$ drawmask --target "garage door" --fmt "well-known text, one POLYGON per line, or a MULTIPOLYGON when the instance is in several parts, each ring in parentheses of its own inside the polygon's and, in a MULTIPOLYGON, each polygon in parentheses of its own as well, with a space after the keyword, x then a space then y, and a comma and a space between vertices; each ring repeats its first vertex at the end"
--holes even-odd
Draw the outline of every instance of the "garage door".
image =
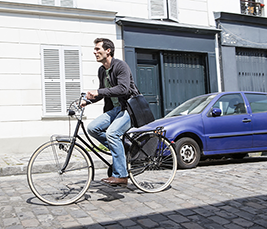
POLYGON ((188 53, 164 53, 163 67, 164 71, 164 111, 165 115, 177 106, 189 99, 195 96, 207 93, 208 91, 207 86, 207 81, 205 71, 205 56, 200 54, 188 53))
POLYGON ((239 90, 248 91, 255 91, 266 92, 267 90, 267 51, 265 50, 253 49, 237 48, 236 51, 237 74, 238 80, 239 90))

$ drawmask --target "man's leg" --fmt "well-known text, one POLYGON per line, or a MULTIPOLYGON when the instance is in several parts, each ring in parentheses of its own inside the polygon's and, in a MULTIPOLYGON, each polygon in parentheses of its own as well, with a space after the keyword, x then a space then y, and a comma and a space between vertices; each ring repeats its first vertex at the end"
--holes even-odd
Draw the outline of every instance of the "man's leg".
POLYGON ((107 112, 106 112, 99 116, 91 122, 88 124, 87 129, 88 133, 93 137, 99 141, 101 143, 108 148, 109 148, 109 146, 106 137, 106 131, 107 129, 117 116, 120 111, 120 107, 116 107, 111 110, 107 112))
POLYGON ((112 177, 120 178, 124 178, 129 176, 127 170, 125 153, 123 143, 121 139, 121 137, 131 126, 131 122, 130 117, 127 111, 121 111, 114 120, 108 128, 106 132, 106 136, 110 151, 111 151, 113 159, 113 168, 112 177))

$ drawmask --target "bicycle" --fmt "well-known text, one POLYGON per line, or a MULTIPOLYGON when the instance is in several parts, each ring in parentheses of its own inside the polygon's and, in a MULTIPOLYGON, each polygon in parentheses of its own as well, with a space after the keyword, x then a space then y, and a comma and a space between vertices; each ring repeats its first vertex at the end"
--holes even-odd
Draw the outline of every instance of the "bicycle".
MULTIPOLYGON (((27 173, 27 180, 31 190, 37 198, 46 203, 52 205, 65 205, 73 203, 79 200, 85 194, 94 178, 95 170, 94 163, 90 154, 93 153, 103 161, 108 167, 107 174, 111 177, 112 169, 112 164, 107 161, 101 154, 102 153, 112 156, 110 152, 100 149, 92 140, 87 133, 82 120, 85 108, 80 108, 80 101, 85 96, 82 92, 80 98, 71 103, 68 115, 77 118, 77 123, 73 136, 53 135, 50 140, 39 147, 33 154, 28 162, 27 173), (79 133, 80 127, 86 138, 86 141, 81 137, 79 133)), ((129 177, 134 185, 142 191, 152 193, 164 190, 169 187, 174 178, 177 168, 177 161, 175 149, 172 144, 165 136, 165 132, 161 126, 155 130, 144 132, 127 132, 122 137, 125 149, 129 177)))

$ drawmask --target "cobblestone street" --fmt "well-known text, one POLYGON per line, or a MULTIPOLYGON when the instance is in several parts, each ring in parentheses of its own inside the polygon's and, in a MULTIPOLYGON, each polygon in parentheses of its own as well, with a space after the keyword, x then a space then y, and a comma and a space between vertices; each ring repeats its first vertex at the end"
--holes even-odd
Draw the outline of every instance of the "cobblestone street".
POLYGON ((106 176, 106 170, 100 169, 96 171, 96 179, 92 183, 84 199, 75 204, 62 207, 45 205, 34 197, 27 184, 26 175, 10 176, 0 176, 0 229, 46 228, 73 228, 105 228, 110 229, 129 228, 133 229, 144 228, 185 228, 192 229, 211 228, 218 229, 223 228, 234 229, 249 228, 254 229, 267 228, 267 157, 258 157, 239 160, 201 163, 196 169, 186 170, 178 170, 171 188, 163 192, 152 194, 140 192, 131 183, 125 188, 117 187, 113 188, 101 183, 100 179, 106 176))

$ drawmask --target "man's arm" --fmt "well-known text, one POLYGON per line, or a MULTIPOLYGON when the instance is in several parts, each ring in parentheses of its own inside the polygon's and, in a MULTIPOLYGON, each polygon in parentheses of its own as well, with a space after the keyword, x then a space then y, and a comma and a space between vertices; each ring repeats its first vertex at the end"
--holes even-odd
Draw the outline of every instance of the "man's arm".
POLYGON ((115 69, 112 71, 115 71, 111 74, 115 75, 115 76, 117 80, 117 85, 110 85, 113 87, 109 88, 99 88, 98 90, 98 94, 99 96, 108 97, 117 97, 124 96, 128 94, 130 89, 130 79, 131 73, 130 69, 126 63, 122 61, 119 61, 121 62, 117 64, 115 69))

